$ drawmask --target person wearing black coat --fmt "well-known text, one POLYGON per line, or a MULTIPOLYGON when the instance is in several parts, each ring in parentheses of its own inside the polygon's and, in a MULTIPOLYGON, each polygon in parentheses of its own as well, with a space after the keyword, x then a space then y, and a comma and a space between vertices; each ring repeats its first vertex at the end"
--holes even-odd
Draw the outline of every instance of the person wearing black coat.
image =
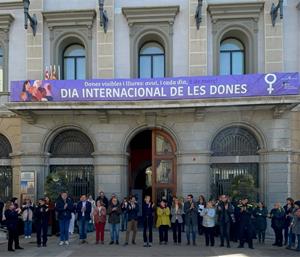
MULTIPOLYGON (((283 208, 285 212, 285 217, 284 234, 284 244, 287 245, 288 243, 288 237, 291 223, 293 218, 292 219, 292 214, 295 207, 294 206, 294 200, 291 198, 287 198, 286 200, 286 204, 283 208)), ((292 236, 292 240, 293 244, 295 243, 296 239, 296 238, 293 234, 292 236)))
POLYGON ((247 242, 250 249, 253 249, 253 227, 252 220, 253 210, 253 206, 249 204, 248 203, 248 199, 243 199, 241 205, 238 205, 239 215, 238 213, 239 227, 239 239, 240 243, 239 244, 239 248, 243 248, 244 246, 245 241, 247 242))
POLYGON ((285 223, 285 212, 283 208, 281 207, 280 203, 275 203, 274 207, 271 211, 270 214, 271 222, 271 226, 274 231, 275 235, 275 243, 272 245, 282 247, 283 243, 283 231, 285 223))
POLYGON ((95 201, 95 202, 102 201, 106 209, 108 208, 109 202, 103 191, 102 190, 99 194, 99 195, 95 201))
POLYGON ((196 231, 198 224, 198 208, 196 202, 193 201, 193 195, 189 194, 187 197, 187 201, 184 204, 185 221, 186 229, 187 245, 190 245, 190 234, 192 235, 192 239, 194 247, 196 244, 196 231))
POLYGON ((224 247, 224 242, 226 239, 227 247, 228 248, 230 248, 230 232, 231 222, 235 222, 234 213, 234 209, 233 205, 229 202, 228 196, 224 195, 220 196, 220 201, 217 206, 217 210, 218 222, 220 230, 220 238, 221 242, 220 247, 224 247))
POLYGON ((42 199, 39 199, 39 202, 35 209, 34 213, 34 217, 36 229, 37 242, 37 246, 40 247, 42 246, 45 247, 47 246, 47 239, 48 225, 50 213, 49 212, 48 205, 46 205, 46 202, 44 198, 40 198, 42 199))
POLYGON ((262 202, 259 202, 257 207, 255 208, 253 212, 253 216, 255 217, 255 224, 256 232, 258 237, 259 243, 264 243, 265 241, 265 232, 267 228, 267 223, 268 211, 267 209, 262 202))
POLYGON ((6 223, 8 231, 8 251, 14 252, 15 251, 13 248, 13 241, 15 244, 15 248, 16 250, 24 248, 20 247, 19 241, 18 228, 17 229, 18 223, 18 217, 21 212, 21 209, 16 207, 13 202, 8 202, 6 205, 6 209, 4 213, 6 221, 6 223))
POLYGON ((64 244, 69 245, 69 228, 71 217, 71 213, 73 209, 73 202, 66 192, 63 192, 58 199, 57 199, 55 208, 57 212, 57 217, 59 221, 60 235, 60 241, 59 245, 61 246, 64 244))
POLYGON ((143 233, 144 247, 150 247, 152 246, 153 238, 152 229, 153 225, 153 221, 154 205, 150 200, 151 200, 150 196, 145 196, 144 202, 143 205, 143 209, 142 213, 143 217, 143 233), (149 232, 149 242, 148 240, 147 233, 147 229, 149 232))
POLYGON ((0 226, 2 224, 3 214, 4 207, 4 203, 0 198, 0 226))

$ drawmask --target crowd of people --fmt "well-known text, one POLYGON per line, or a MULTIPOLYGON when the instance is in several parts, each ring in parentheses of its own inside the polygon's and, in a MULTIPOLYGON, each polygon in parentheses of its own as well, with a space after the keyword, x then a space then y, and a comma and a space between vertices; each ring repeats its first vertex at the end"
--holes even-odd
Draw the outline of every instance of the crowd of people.
POLYGON ((159 244, 164 245, 168 244, 169 229, 172 229, 173 243, 179 245, 183 242, 182 233, 185 232, 186 238, 186 245, 196 246, 196 236, 204 235, 206 247, 215 247, 215 237, 220 237, 220 247, 231 248, 231 242, 239 242, 238 248, 243 248, 246 242, 250 249, 254 249, 253 240, 257 239, 259 244, 264 244, 267 227, 267 218, 271 219, 271 226, 274 231, 275 239, 273 246, 281 247, 285 245, 287 249, 294 249, 300 252, 300 201, 295 201, 291 198, 287 198, 286 203, 283 207, 277 202, 269 212, 263 202, 252 203, 246 198, 234 202, 227 195, 221 195, 219 199, 206 201, 203 195, 196 201, 191 193, 184 200, 174 196, 172 200, 168 201, 164 198, 157 203, 153 203, 150 196, 145 196, 141 207, 134 195, 119 201, 116 195, 112 195, 109 201, 102 191, 95 201, 91 196, 82 195, 77 203, 65 192, 62 192, 54 203, 48 197, 39 199, 38 204, 33 204, 30 199, 26 199, 22 205, 18 205, 18 199, 14 198, 5 204, 0 201, 1 223, 6 226, 8 233, 8 251, 14 251, 22 248, 19 242, 19 235, 24 234, 25 239, 31 238, 33 227, 36 233, 37 247, 46 247, 49 235, 57 234, 60 238, 58 245, 69 245, 69 236, 74 233, 74 227, 78 228, 80 244, 88 243, 87 233, 95 231, 96 244, 104 244, 104 231, 108 220, 110 233, 110 245, 120 244, 119 235, 120 231, 126 231, 124 246, 130 244, 136 244, 136 237, 139 223, 143 228, 143 237, 144 247, 153 247, 153 227, 155 223, 159 234, 159 244), (22 223, 22 231, 20 231, 20 223, 22 223))

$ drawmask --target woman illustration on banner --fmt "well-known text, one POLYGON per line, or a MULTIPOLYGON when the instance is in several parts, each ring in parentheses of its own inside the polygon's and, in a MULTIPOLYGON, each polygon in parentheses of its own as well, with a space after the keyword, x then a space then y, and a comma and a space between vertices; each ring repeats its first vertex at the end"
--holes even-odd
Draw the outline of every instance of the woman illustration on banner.
POLYGON ((42 82, 41 80, 35 80, 31 89, 32 95, 32 101, 37 102, 41 101, 43 97, 41 90, 40 90, 42 82))
POLYGON ((23 83, 23 86, 22 91, 20 96, 21 100, 25 102, 29 102, 32 101, 31 86, 30 82, 31 81, 27 80, 23 83))

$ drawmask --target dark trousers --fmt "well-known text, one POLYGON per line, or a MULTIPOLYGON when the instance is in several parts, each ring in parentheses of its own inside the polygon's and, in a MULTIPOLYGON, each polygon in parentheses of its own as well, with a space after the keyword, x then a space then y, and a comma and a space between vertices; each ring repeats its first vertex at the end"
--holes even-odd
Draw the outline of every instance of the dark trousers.
POLYGON ((224 223, 226 222, 221 222, 219 227, 220 231, 221 246, 224 246, 224 240, 226 239, 227 246, 230 246, 230 222, 224 223))
POLYGON ((275 244, 279 246, 282 246, 283 242, 283 229, 281 228, 273 228, 275 235, 275 244))
POLYGON ((253 238, 252 240, 253 235, 252 231, 249 227, 245 226, 241 226, 240 229, 239 233, 240 241, 240 246, 243 247, 245 242, 247 242, 250 249, 251 248, 253 247, 253 238))
POLYGON ((47 241, 48 226, 48 222, 37 222, 36 225, 36 231, 37 241, 37 245, 42 245, 40 244, 46 245, 47 241))
POLYGON ((202 216, 198 215, 198 234, 201 235, 203 234, 205 228, 204 228, 202 224, 203 218, 202 216))
POLYGON ((265 239, 265 230, 257 230, 257 234, 259 242, 262 243, 260 242, 264 243, 265 239))
POLYGON ((168 242, 168 232, 169 226, 167 225, 160 225, 159 228, 159 239, 160 243, 163 242, 168 242))
POLYGON ((15 242, 15 248, 18 248, 19 246, 19 239, 18 230, 16 229, 8 229, 8 250, 12 250, 13 248, 13 242, 15 242))
POLYGON ((181 232, 182 228, 181 227, 181 223, 177 222, 179 221, 177 219, 175 223, 172 223, 173 237, 174 244, 175 243, 181 243, 181 232))
POLYGON ((206 246, 209 246, 209 242, 211 246, 214 246, 215 241, 214 238, 215 230, 214 232, 214 227, 206 227, 204 228, 205 238, 206 246))
POLYGON ((153 241, 152 229, 153 225, 153 218, 151 217, 147 217, 144 219, 143 226, 143 237, 144 243, 152 243, 153 241), (149 240, 148 242, 147 229, 149 232, 149 240))

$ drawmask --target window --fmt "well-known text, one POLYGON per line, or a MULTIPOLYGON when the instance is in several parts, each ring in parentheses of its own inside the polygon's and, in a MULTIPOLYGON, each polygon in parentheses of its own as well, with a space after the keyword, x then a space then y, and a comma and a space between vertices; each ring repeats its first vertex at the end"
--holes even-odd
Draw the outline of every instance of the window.
POLYGON ((82 45, 76 44, 74 44, 69 46, 64 50, 63 57, 63 69, 64 79, 66 80, 70 80, 85 79, 86 77, 86 56, 85 49, 82 45))
POLYGON ((243 44, 238 40, 233 38, 229 38, 222 41, 220 47, 220 75, 235 75, 244 74, 245 72, 245 50, 243 44))
POLYGON ((3 57, 3 48, 0 47, 0 92, 2 92, 4 90, 3 85, 3 68, 4 64, 3 57))
POLYGON ((165 53, 163 47, 159 44, 155 42, 150 42, 141 47, 139 54, 139 78, 153 78, 164 77, 165 75, 165 53))

